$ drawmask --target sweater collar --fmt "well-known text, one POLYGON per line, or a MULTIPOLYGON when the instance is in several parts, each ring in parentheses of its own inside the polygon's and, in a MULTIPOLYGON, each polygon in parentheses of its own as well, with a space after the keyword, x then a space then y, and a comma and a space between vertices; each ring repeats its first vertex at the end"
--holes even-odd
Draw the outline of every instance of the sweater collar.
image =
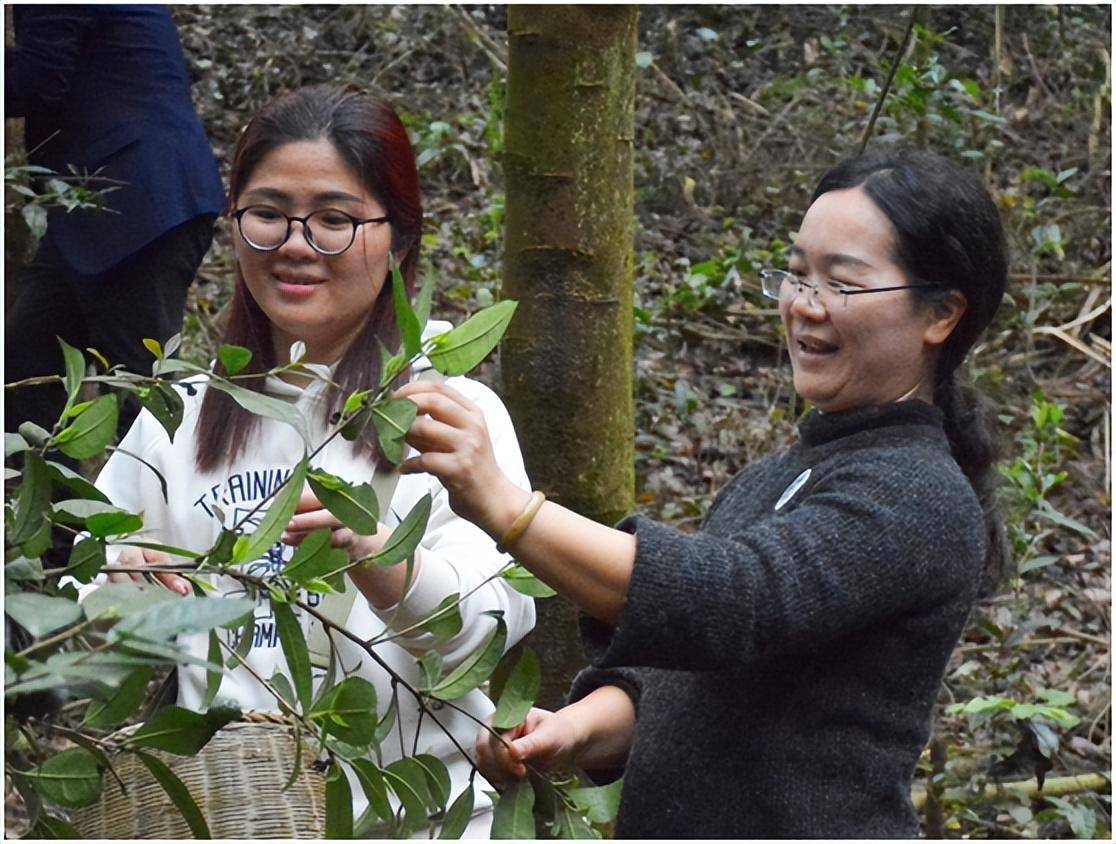
POLYGON ((800 421, 798 428, 801 441, 808 447, 815 447, 852 434, 887 427, 910 425, 930 426, 938 430, 942 428, 942 413, 938 408, 919 399, 862 408, 836 413, 823 413, 814 409, 800 421))

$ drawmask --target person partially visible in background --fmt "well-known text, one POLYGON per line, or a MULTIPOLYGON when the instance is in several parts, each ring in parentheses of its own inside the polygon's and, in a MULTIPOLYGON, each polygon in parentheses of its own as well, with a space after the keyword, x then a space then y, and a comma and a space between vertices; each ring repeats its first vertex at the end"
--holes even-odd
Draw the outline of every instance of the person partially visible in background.
MULTIPOLYGON (((148 373, 152 358, 141 342, 148 337, 164 342, 181 329, 186 293, 212 240, 214 222, 225 201, 217 163, 191 101, 186 66, 176 29, 166 7, 145 5, 29 5, 12 7, 15 44, 5 50, 5 117, 25 117, 25 142, 30 162, 69 178, 73 168, 106 179, 89 186, 119 185, 104 195, 105 207, 91 210, 50 209, 46 233, 33 260, 15 281, 20 290, 5 320, 5 382, 64 372, 64 362, 56 336, 79 348, 92 347, 127 370, 148 373)), ((60 384, 5 390, 6 431, 14 431, 27 419, 49 430, 63 409, 66 396, 60 384)), ((118 431, 127 432, 139 408, 131 399, 122 408, 118 431)))

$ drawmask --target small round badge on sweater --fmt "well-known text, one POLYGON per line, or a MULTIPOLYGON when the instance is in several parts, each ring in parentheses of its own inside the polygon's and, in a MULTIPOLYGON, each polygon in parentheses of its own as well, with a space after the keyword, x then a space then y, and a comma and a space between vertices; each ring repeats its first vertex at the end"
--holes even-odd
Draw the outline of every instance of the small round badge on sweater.
POLYGON ((774 506, 775 511, 781 510, 808 480, 811 474, 811 469, 807 468, 792 481, 783 492, 774 506))

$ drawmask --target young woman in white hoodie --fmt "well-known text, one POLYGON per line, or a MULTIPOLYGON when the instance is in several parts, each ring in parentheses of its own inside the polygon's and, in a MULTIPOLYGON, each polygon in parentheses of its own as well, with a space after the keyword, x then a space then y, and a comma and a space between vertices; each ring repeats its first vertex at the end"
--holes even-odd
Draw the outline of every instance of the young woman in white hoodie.
MULTIPOLYGON (((287 360, 293 342, 305 343, 304 361, 328 366, 340 390, 293 374, 239 382, 295 405, 307 420, 314 444, 326 440, 333 416, 351 391, 375 385, 380 374, 380 349, 398 347, 388 261, 393 255, 412 293, 423 221, 414 154, 403 125, 391 107, 354 88, 322 84, 281 95, 258 112, 239 139, 230 175, 229 205, 236 259, 235 289, 224 342, 250 348, 253 357, 243 373, 263 373, 287 360)), ((436 649, 449 669, 480 647, 496 622, 486 611, 502 611, 510 647, 534 626, 534 603, 493 576, 509 559, 482 530, 452 513, 445 488, 430 474, 401 477, 391 502, 381 501, 381 522, 375 535, 356 535, 325 510, 307 489, 282 541, 244 569, 260 575, 279 571, 303 537, 316 528, 331 527, 333 542, 358 560, 380 550, 398 523, 426 493, 432 496, 431 516, 409 577, 406 566, 357 568, 347 574, 359 592, 343 625, 364 639, 405 631, 376 648, 377 655, 414 686, 421 680, 415 657, 436 649), (461 632, 445 640, 411 628, 451 595, 463 595, 461 632)), ((223 392, 206 389, 203 377, 183 393, 186 413, 172 442, 159 422, 145 410, 100 474, 96 484, 119 507, 144 514, 143 539, 202 551, 268 496, 304 455, 303 439, 290 425, 246 412, 223 392), (155 473, 125 451, 142 458, 166 478, 168 500, 164 502, 155 473)), ((446 762, 455 796, 469 780, 471 765, 457 748, 471 745, 478 721, 490 716, 494 705, 476 689, 438 713, 438 719, 457 739, 456 744, 402 692, 397 713, 409 752, 432 753, 446 762)), ((276 700, 259 681, 287 668, 268 598, 258 597, 253 644, 245 665, 226 671, 217 695, 250 710, 277 711, 276 700)), ((510 417, 495 393, 476 381, 457 376, 447 382, 482 408, 495 454, 504 472, 526 490, 530 489, 510 417)), ((312 464, 354 483, 367 483, 382 462, 371 425, 357 442, 335 437, 312 464)), ((393 698, 391 678, 358 645, 335 635, 341 666, 375 684, 381 715, 393 698)), ((195 709, 202 706, 207 683, 204 668, 180 666, 178 704, 195 709)), ((476 813, 466 836, 487 835, 487 782, 474 779, 476 813)), ((165 554, 118 547, 111 561, 128 567, 167 562, 165 554)), ((158 581, 184 595, 191 593, 187 580, 164 572, 158 581)), ((196 655, 205 657, 209 638, 203 634, 180 639, 196 655)), ((234 578, 210 576, 217 588, 231 594, 244 588, 234 578)), ((384 765, 399 757, 400 741, 383 742, 384 765)), ((351 775, 356 817, 366 808, 362 790, 351 775)), ((236 646, 240 631, 219 631, 228 646, 236 646)), ((141 574, 116 572, 108 580, 142 579, 141 574)), ((430 323, 428 335, 449 330, 446 323, 430 323)), ((311 618, 300 612, 305 634, 311 618)))

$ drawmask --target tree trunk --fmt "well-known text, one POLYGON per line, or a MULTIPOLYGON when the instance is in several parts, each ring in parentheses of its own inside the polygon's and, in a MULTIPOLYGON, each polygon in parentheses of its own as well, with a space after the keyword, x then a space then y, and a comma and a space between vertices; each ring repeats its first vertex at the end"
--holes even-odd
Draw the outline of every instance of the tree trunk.
MULTIPOLYGON (((506 211, 504 295, 521 303, 503 343, 501 360, 506 400, 516 425, 530 478, 553 500, 599 522, 612 524, 634 505, 632 362, 633 188, 632 153, 634 122, 636 8, 628 6, 511 6, 508 18, 509 51, 506 132, 506 211)), ((543 667, 542 706, 559 706, 574 673, 584 664, 573 607, 562 598, 539 601, 539 623, 532 640, 543 667)))

